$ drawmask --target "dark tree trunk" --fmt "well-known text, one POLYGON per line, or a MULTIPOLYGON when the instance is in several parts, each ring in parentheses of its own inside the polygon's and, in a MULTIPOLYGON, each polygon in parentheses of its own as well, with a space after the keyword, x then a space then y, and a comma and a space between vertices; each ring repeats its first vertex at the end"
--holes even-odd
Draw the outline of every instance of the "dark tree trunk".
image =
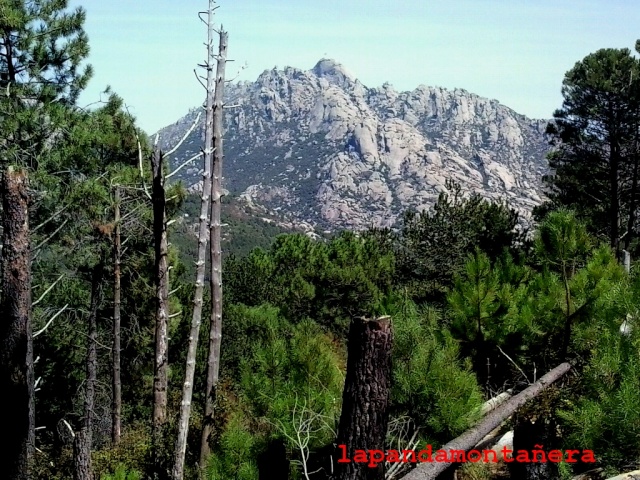
POLYGON ((31 315, 31 280, 28 211, 28 179, 25 171, 8 167, 2 176, 3 230, 2 269, 2 286, 3 290, 2 307, 0 318, 0 389, 3 399, 5 416, 3 423, 3 436, 8 440, 0 451, 0 463, 2 470, 2 477, 11 480, 25 480, 30 478, 30 467, 35 447, 35 408, 34 391, 35 387, 31 315))
MULTIPOLYGON (((384 450, 388 421, 388 408, 391 379, 392 328, 389 316, 376 319, 354 319, 351 323, 348 341, 348 358, 342 408, 337 439, 338 448, 344 444, 347 453, 347 457, 353 459, 356 450, 384 450)), ((335 480, 384 480, 385 466, 383 461, 373 468, 364 463, 352 461, 347 463, 336 463, 335 480)))
POLYGON ((201 438, 200 465, 204 466, 210 452, 209 439, 212 430, 216 388, 218 384, 222 329, 222 263, 221 240, 221 216, 223 144, 223 101, 227 44, 227 32, 220 31, 219 56, 218 54, 213 112, 213 156, 211 194, 210 236, 210 248, 211 262, 210 285, 212 296, 212 306, 210 318, 210 330, 208 351, 207 378, 205 396, 205 415, 201 438))
POLYGON ((114 257, 114 299, 112 361, 113 372, 112 385, 113 394, 112 405, 112 440, 113 444, 119 443, 121 432, 121 362, 120 358, 121 340, 121 311, 121 242, 120 211, 120 188, 116 186, 115 197, 115 210, 114 257))
POLYGON ((616 253, 616 257, 619 258, 619 223, 620 225, 619 189, 620 150, 617 137, 611 141, 610 146, 611 151, 610 156, 610 187, 611 191, 610 206, 610 240, 611 246, 616 253))
MULTIPOLYGON (((168 247, 166 223, 166 204, 163 169, 162 170, 163 155, 157 147, 152 155, 152 171, 153 179, 152 196, 154 223, 153 224, 155 255, 156 314, 155 331, 155 348, 153 394, 153 440, 154 450, 159 445, 162 435, 162 429, 166 420, 168 377, 168 294, 169 290, 168 271, 168 247)), ((156 456, 156 451, 154 451, 154 459, 156 456)))
POLYGON ((93 479, 92 472, 90 451, 91 453, 91 442, 87 430, 83 427, 75 436, 73 445, 74 455, 74 480, 84 480, 93 479))
POLYGON ((638 153, 637 126, 636 128, 636 138, 634 142, 634 149, 632 153, 633 157, 633 164, 632 183, 629 202, 629 209, 627 227, 624 245, 624 249, 628 251, 632 240, 633 239, 636 220, 636 216, 638 185, 639 151, 638 153))
POLYGON ((95 399, 95 392, 97 373, 97 317, 100 304, 101 288, 100 284, 103 272, 103 265, 100 263, 93 268, 91 282, 91 295, 89 316, 85 391, 84 414, 83 426, 77 434, 74 440, 74 480, 93 480, 91 469, 91 453, 95 399))
MULTIPOLYGON (((557 389, 549 389, 533 401, 529 402, 513 416, 513 427, 513 451, 525 450, 529 452, 542 449, 545 453, 562 447, 556 413, 560 398, 557 389)), ((560 476, 558 465, 545 458, 541 458, 541 452, 536 452, 536 458, 531 458, 531 463, 517 462, 508 463, 512 478, 527 480, 559 480, 560 476)))
POLYGON ((290 465, 287 456, 287 450, 283 440, 277 439, 270 442, 264 452, 257 456, 258 480, 289 480, 289 473, 290 465))

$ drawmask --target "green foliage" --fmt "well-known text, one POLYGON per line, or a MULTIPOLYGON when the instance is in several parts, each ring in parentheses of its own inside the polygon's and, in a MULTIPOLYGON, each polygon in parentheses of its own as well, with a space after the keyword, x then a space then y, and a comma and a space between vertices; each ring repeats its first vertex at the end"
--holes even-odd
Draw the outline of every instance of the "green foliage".
POLYGON ((328 243, 313 240, 303 234, 282 235, 277 237, 270 250, 255 249, 248 257, 240 259, 233 257, 225 264, 227 292, 230 301, 256 306, 266 302, 279 307, 287 318, 296 322, 306 318, 311 318, 341 336, 346 335, 349 321, 355 316, 373 314, 379 310, 380 302, 390 290, 394 266, 393 254, 387 252, 373 239, 367 236, 359 237, 350 232, 344 232, 328 243))
POLYGON ((637 353, 640 346, 640 340, 635 320, 633 324, 635 328, 631 336, 620 335, 618 323, 604 321, 599 322, 599 338, 592 350, 592 355, 585 368, 573 397, 568 401, 560 416, 566 423, 565 443, 573 448, 592 448, 601 466, 606 467, 611 471, 619 471, 629 469, 631 461, 637 467, 637 453, 640 448, 640 409, 638 403, 638 392, 640 388, 640 360, 637 353))
POLYGON ((231 478, 239 480, 258 480, 258 470, 254 459, 257 452, 257 443, 255 438, 248 430, 248 421, 238 412, 229 421, 221 437, 220 444, 220 453, 211 456, 207 468, 207 480, 225 480, 231 478))
MULTIPOLYGON (((292 232, 272 222, 265 221, 252 211, 236 196, 230 195, 223 197, 222 203, 221 220, 224 225, 221 242, 223 261, 233 257, 243 257, 249 255, 252 250, 256 248, 269 249, 278 235, 292 232)), ((180 255, 180 260, 187 267, 187 277, 191 279, 195 276, 195 270, 192 266, 193 260, 197 254, 197 238, 194 227, 200 213, 200 197, 195 194, 186 194, 179 211, 180 221, 173 226, 171 243, 177 247, 180 255)), ((170 189, 179 183, 170 184, 170 189)), ((169 197, 175 195, 170 192, 169 197)), ((230 267, 225 267, 225 271, 230 267)))
POLYGON ((428 441, 435 441, 443 443, 463 432, 473 421, 477 420, 477 410, 483 399, 476 380, 469 367, 459 360, 457 344, 447 330, 442 329, 436 311, 430 308, 421 311, 410 300, 398 298, 394 307, 387 310, 393 317, 394 338, 393 361, 392 407, 395 416, 409 415, 416 427, 421 428, 421 437, 428 441))
MULTIPOLYGON (((303 459, 332 445, 339 417, 346 364, 345 339, 350 320, 357 316, 392 315, 394 334, 391 406, 392 442, 412 438, 440 445, 466 430, 478 417, 484 393, 522 384, 568 358, 575 364, 573 381, 566 388, 561 416, 567 447, 593 448, 606 469, 620 469, 636 461, 640 445, 640 412, 637 400, 640 378, 639 279, 629 279, 608 246, 602 246, 589 234, 611 234, 612 198, 621 198, 617 219, 629 230, 620 238, 628 243, 635 233, 637 155, 634 147, 640 106, 638 61, 626 50, 608 49, 588 56, 568 73, 563 86, 564 104, 550 130, 558 146, 549 159, 555 172, 547 180, 552 189, 529 256, 516 212, 503 203, 488 202, 477 195, 463 197, 460 186, 450 181, 432 211, 406 213, 402 231, 342 232, 326 242, 301 234, 282 234, 283 229, 251 216, 235 198, 224 198, 224 309, 221 381, 217 390, 215 428, 206 476, 211 479, 258 479, 258 460, 276 443, 283 442, 296 479, 303 459), (614 159, 619 165, 619 196, 611 182, 614 159), (633 327, 630 335, 619 334, 622 321, 633 327), (309 444, 301 444, 299 435, 309 435, 309 444)), ((34 331, 47 327, 34 341, 38 383, 37 424, 47 428, 38 431, 37 477, 59 479, 71 476, 72 450, 63 419, 76 427, 81 420, 90 270, 102 264, 103 281, 98 326, 99 351, 93 461, 95 473, 103 480, 137 480, 149 457, 154 310, 152 210, 141 190, 138 154, 148 158, 149 142, 116 94, 92 112, 73 107, 92 71, 79 69, 88 54, 82 9, 65 14, 66 0, 0 0, 0 50, 14 47, 13 63, 0 54, 1 167, 13 161, 29 166, 32 192, 33 298, 34 331), (114 190, 121 187, 122 228, 127 247, 122 259, 122 370, 125 429, 119 446, 109 442, 111 317, 114 190)), ((196 250, 191 219, 199 217, 200 200, 175 183, 168 187, 168 217, 188 213, 170 229, 171 298, 170 345, 169 419, 159 452, 171 452, 189 332, 187 317, 194 290, 192 265, 196 250)), ((188 472, 195 472, 195 454, 202 418, 206 344, 198 349, 188 472)), ((487 478, 487 470, 468 468, 467 478, 487 478)), ((211 304, 211 293, 204 291, 204 310, 211 304)), ((200 338, 207 338, 209 322, 203 322, 200 338)), ((309 181, 302 196, 314 194, 309 181)))
POLYGON ((116 446, 111 446, 95 451, 92 455, 93 468, 96 472, 100 473, 107 479, 117 479, 132 480, 141 479, 139 471, 150 451, 150 443, 147 428, 141 423, 130 425, 124 431, 120 443, 116 446))
POLYGON ((537 326, 537 300, 547 298, 534 295, 528 290, 536 283, 531 269, 514 261, 508 253, 492 264, 488 256, 478 249, 474 254, 469 256, 463 272, 455 278, 455 285, 447 297, 450 317, 449 327, 454 337, 460 341, 462 355, 472 359, 474 370, 482 384, 488 386, 489 380, 493 388, 500 388, 502 383, 513 377, 512 364, 504 359, 506 355, 523 363, 527 363, 530 346, 535 343, 541 333, 537 326), (489 361, 490 371, 486 370, 489 361))
MULTIPOLYGON (((292 414, 295 406, 326 416, 330 427, 337 416, 342 390, 343 374, 339 367, 342 363, 332 339, 322 332, 315 323, 307 320, 294 325, 289 324, 274 307, 264 307, 246 311, 255 318, 252 323, 252 344, 249 355, 245 356, 241 364, 241 384, 243 392, 250 404, 256 418, 264 418, 268 423, 281 429, 286 436, 293 431, 292 414)), ((329 440, 330 428, 318 433, 317 440, 321 444, 329 440)))
POLYGON ((455 274, 461 271, 467 255, 477 248, 487 253, 490 258, 496 258, 506 249, 511 249, 523 240, 522 233, 517 233, 518 214, 503 203, 492 203, 475 194, 465 198, 462 194, 460 185, 448 181, 447 187, 451 193, 441 193, 432 210, 419 213, 411 212, 406 213, 397 248, 397 282, 408 288, 412 298, 419 302, 428 300, 442 301, 446 290, 452 286, 455 274))
POLYGON ((124 465, 119 465, 116 469, 113 474, 103 474, 100 478, 103 480, 142 480, 142 476, 139 472, 135 471, 128 471, 124 465))
POLYGON ((248 411, 254 427, 253 431, 266 439, 282 439, 292 453, 292 460, 299 460, 306 450, 323 446, 334 439, 342 395, 344 359, 339 354, 334 340, 320 329, 317 324, 307 319, 293 325, 286 321, 276 307, 266 306, 243 309, 246 323, 246 334, 245 353, 240 363, 240 390, 242 400, 248 411), (309 434, 309 444, 303 447, 298 440, 298 434, 309 434))
POLYGON ((543 263, 558 272, 569 277, 576 267, 584 263, 586 257, 592 246, 592 241, 587 232, 585 224, 579 221, 573 212, 564 209, 560 209, 549 214, 537 229, 534 243, 536 253, 543 263))
POLYGON ((622 238, 621 228, 625 231, 624 240, 627 249, 636 232, 637 178, 638 169, 637 156, 637 128, 640 111, 640 65, 628 49, 608 49, 599 50, 587 56, 566 73, 562 86, 563 102, 562 108, 554 112, 554 121, 549 125, 548 132, 552 137, 552 143, 555 147, 548 160, 553 173, 543 178, 550 188, 549 202, 536 210, 536 215, 539 220, 549 211, 563 206, 575 210, 579 218, 585 221, 590 232, 609 239, 611 245, 616 245, 622 238))
POLYGON ((0 5, 0 48, 4 53, 0 58, 0 89, 4 92, 0 99, 0 130, 5 141, 0 144, 0 162, 3 168, 10 161, 36 168, 43 152, 50 150, 61 127, 66 124, 69 111, 81 90, 85 87, 92 73, 91 66, 79 67, 89 54, 88 40, 83 28, 85 13, 82 7, 68 13, 66 1, 52 0, 36 1, 4 0, 0 5))

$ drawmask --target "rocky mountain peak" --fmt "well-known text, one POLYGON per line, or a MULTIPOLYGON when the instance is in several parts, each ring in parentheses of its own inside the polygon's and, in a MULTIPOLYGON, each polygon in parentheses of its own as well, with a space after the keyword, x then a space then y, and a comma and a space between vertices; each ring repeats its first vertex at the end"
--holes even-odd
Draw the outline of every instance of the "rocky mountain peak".
POLYGON ((356 81, 355 77, 340 63, 332 59, 323 58, 315 65, 311 71, 314 74, 318 77, 325 78, 331 83, 343 87, 356 81))
MULTIPOLYGON (((422 85, 411 91, 397 91, 388 83, 376 88, 366 88, 336 60, 322 59, 308 71, 290 67, 265 71, 255 82, 238 83, 227 88, 230 103, 239 106, 225 111, 225 189, 292 220, 313 224, 326 229, 395 225, 407 208, 424 209, 432 206, 448 179, 456 180, 468 192, 477 192, 488 198, 506 200, 526 217, 543 198, 541 179, 547 168, 545 157, 548 148, 544 133, 546 121, 529 119, 494 100, 483 98, 462 89, 450 90, 422 85)), ((167 146, 183 136, 193 112, 188 117, 161 131, 161 137, 167 146)), ((194 133, 179 152, 176 164, 194 154, 200 146, 200 135, 194 133)), ((199 165, 184 170, 183 180, 192 186, 200 180, 199 165)))

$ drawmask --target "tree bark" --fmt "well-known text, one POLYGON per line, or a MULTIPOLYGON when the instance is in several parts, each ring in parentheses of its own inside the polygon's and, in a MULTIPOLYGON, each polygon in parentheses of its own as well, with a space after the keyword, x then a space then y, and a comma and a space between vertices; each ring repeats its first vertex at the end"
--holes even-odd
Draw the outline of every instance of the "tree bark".
POLYGON ((210 454, 209 439, 212 429, 216 389, 218 383, 220 362, 220 356, 222 329, 222 267, 221 244, 221 215, 223 144, 223 102, 228 34, 222 29, 219 34, 219 49, 215 82, 215 90, 213 110, 213 145, 214 149, 212 171, 210 228, 210 253, 211 259, 210 286, 212 294, 212 306, 210 318, 210 327, 207 370, 207 381, 205 393, 205 414, 201 439, 200 466, 204 468, 208 455, 210 454))
POLYGON ((214 52, 213 48, 214 30, 213 18, 214 8, 214 0, 209 0, 207 27, 208 27, 207 56, 207 90, 205 128, 205 146, 203 152, 204 167, 198 240, 198 256, 196 264, 196 279, 194 297, 194 305, 186 360, 185 379, 183 386, 182 399, 178 422, 178 432, 174 452, 174 462, 171 476, 172 480, 182 480, 184 475, 184 467, 192 400, 197 348, 202 316, 204 279, 210 202, 211 186, 211 171, 213 148, 213 95, 215 82, 213 68, 214 52))
POLYGON ((624 250, 628 251, 634 235, 634 229, 636 221, 636 201, 638 186, 638 172, 639 154, 637 151, 637 139, 634 143, 633 162, 633 168, 631 192, 630 191, 629 209, 627 227, 624 244, 624 250))
POLYGON ((113 444, 118 444, 120 440, 121 430, 121 410, 122 406, 121 397, 121 362, 120 358, 121 342, 121 253, 120 199, 121 201, 120 188, 116 186, 115 195, 115 210, 114 219, 115 223, 114 242, 114 298, 113 331, 112 360, 113 364, 112 392, 113 396, 112 403, 112 440, 113 444))
POLYGON ((75 434, 73 445, 74 461, 74 480, 83 480, 92 479, 91 454, 90 456, 91 448, 91 442, 88 438, 87 431, 83 428, 75 434))
POLYGON ((619 258, 619 233, 620 217, 619 180, 620 158, 620 150, 618 142, 618 138, 613 138, 610 142, 610 179, 609 177, 611 192, 610 203, 610 227, 611 231, 610 238, 610 243, 616 254, 616 258, 619 258))
POLYGON ((3 436, 8 440, 0 452, 0 465, 2 465, 2 477, 11 480, 25 480, 31 478, 30 469, 35 447, 35 380, 34 375, 31 312, 31 278, 28 209, 28 180, 26 171, 9 166, 2 175, 3 233, 2 266, 2 285, 3 289, 2 312, 0 319, 0 388, 4 401, 4 410, 7 414, 3 423, 3 436))
MULTIPOLYGON (((392 329, 390 317, 381 317, 376 319, 354 319, 351 323, 348 341, 348 358, 342 408, 337 438, 337 446, 345 445, 348 458, 353 458, 355 450, 384 450, 388 421, 388 409, 391 380, 392 329)), ((382 461, 373 469, 365 463, 352 461, 347 463, 337 463, 334 479, 339 480, 383 480, 385 475, 385 465, 382 461)))
MULTIPOLYGON (((476 445, 489 433, 529 400, 534 398, 550 385, 569 371, 571 367, 569 363, 563 363, 546 374, 536 382, 509 400, 486 416, 481 422, 447 444, 440 448, 445 451, 458 450, 468 451, 476 445)), ((432 463, 422 463, 402 477, 402 480, 434 480, 438 475, 446 470, 452 463, 434 462, 432 463)), ((452 455, 447 455, 448 459, 452 455)))
POLYGON ((168 245, 166 223, 166 202, 162 164, 163 160, 162 152, 156 146, 152 156, 152 175, 153 179, 152 190, 154 247, 155 255, 154 279, 156 290, 155 348, 153 394, 153 418, 152 429, 153 457, 157 464, 157 452, 166 418, 168 379, 168 294, 169 290, 168 269, 168 245))
POLYGON ((97 318, 100 301, 101 291, 100 284, 104 266, 100 263, 93 268, 91 283, 91 294, 88 331, 86 375, 85 390, 84 415, 83 425, 74 440, 74 480, 93 480, 91 469, 91 454, 96 381, 97 377, 97 318))
MULTIPOLYGON (((513 451, 526 450, 530 452, 543 446, 544 450, 548 451, 562 447, 558 435, 558 425, 553 410, 546 412, 542 412, 537 408, 530 409, 526 407, 515 415, 513 434, 513 451)), ((524 480, 560 480, 560 475, 557 462, 526 462, 512 462, 507 465, 512 477, 524 480)), ((540 406, 540 399, 536 399, 536 407, 540 406)))

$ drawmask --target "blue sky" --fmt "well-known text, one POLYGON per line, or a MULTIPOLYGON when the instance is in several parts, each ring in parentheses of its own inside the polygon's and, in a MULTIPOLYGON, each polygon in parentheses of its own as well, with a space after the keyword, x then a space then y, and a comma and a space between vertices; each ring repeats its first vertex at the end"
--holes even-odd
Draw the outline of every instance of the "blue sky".
MULTIPOLYGON (((397 90, 410 90, 421 84, 449 88, 460 88, 497 100, 519 112, 534 118, 549 118, 561 104, 560 89, 564 73, 587 54, 604 47, 632 48, 640 34, 640 7, 630 0, 229 0, 219 0, 215 20, 229 32, 229 57, 235 60, 227 69, 227 77, 253 81, 265 69, 287 65, 310 70, 321 57, 337 59, 368 87, 379 86, 388 80, 397 90)), ((95 76, 79 101, 83 105, 97 101, 106 84, 122 96, 143 129, 150 133, 177 120, 191 108, 202 104, 205 92, 195 78, 193 70, 205 57, 206 28, 196 13, 207 8, 207 0, 69 0, 70 7, 81 5, 87 10, 86 30, 89 36, 95 76)))

